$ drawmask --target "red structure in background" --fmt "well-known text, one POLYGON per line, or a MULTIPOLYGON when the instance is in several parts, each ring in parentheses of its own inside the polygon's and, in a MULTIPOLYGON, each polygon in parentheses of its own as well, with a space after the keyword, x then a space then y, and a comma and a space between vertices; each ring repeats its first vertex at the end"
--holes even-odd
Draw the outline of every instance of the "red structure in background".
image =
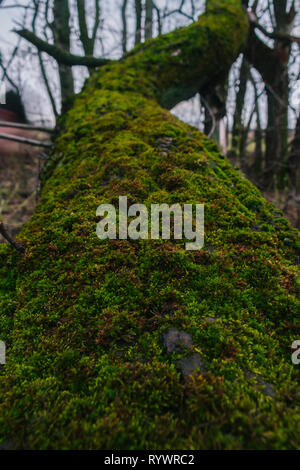
POLYGON ((37 152, 33 150, 33 147, 38 148, 46 147, 47 148, 51 146, 51 144, 44 141, 49 140, 49 133, 52 133, 51 129, 47 129, 30 125, 28 123, 20 96, 13 91, 9 91, 6 95, 6 104, 0 105, 0 169, 5 163, 5 158, 11 156, 26 156, 37 152))

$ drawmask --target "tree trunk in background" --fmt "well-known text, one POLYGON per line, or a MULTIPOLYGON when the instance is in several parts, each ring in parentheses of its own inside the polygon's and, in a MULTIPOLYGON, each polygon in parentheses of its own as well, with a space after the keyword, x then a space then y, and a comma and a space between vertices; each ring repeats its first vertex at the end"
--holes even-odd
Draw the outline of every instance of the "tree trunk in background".
POLYGON ((140 44, 142 41, 142 15, 143 11, 142 4, 142 0, 135 0, 135 6, 136 24, 135 41, 135 45, 140 44))
POLYGON ((95 0, 95 18, 93 26, 91 35, 89 35, 86 10, 85 0, 77 0, 77 10, 79 23, 80 39, 86 56, 93 56, 94 54, 95 44, 98 30, 100 22, 100 0, 95 0))
MULTIPOLYGON (((283 188, 287 183, 286 177, 287 173, 288 132, 288 111, 289 89, 288 67, 291 50, 291 43, 277 40, 274 43, 274 54, 277 58, 277 65, 273 71, 273 82, 267 85, 268 111, 268 120, 266 138, 266 182, 274 186, 278 185, 279 188, 283 188)), ((287 13, 288 0, 277 0, 273 2, 275 22, 274 32, 289 35, 293 27, 295 15, 295 11, 293 5, 287 13)))
POLYGON ((219 145, 223 155, 226 155, 227 153, 227 136, 228 138, 227 131, 227 122, 226 118, 224 118, 219 121, 219 145))
POLYGON ((127 21, 126 12, 128 1, 129 0, 123 0, 122 8, 121 10, 122 24, 123 28, 122 33, 122 51, 124 55, 127 51, 127 21))
POLYGON ((232 143, 231 156, 235 161, 236 165, 237 164, 242 155, 244 147, 244 139, 243 130, 244 126, 243 119, 243 112, 245 101, 245 97, 247 88, 247 84, 249 77, 249 65, 245 57, 243 56, 242 62, 240 70, 239 87, 238 92, 236 98, 236 103, 234 117, 232 132, 232 143))
POLYGON ((145 40, 150 39, 152 38, 153 34, 153 1, 151 0, 146 0, 145 9, 145 40))
POLYGON ((256 128, 254 132, 255 134, 255 151, 254 162, 253 166, 254 174, 255 179, 260 178, 264 162, 263 147, 263 139, 262 141, 263 133, 261 122, 259 104, 258 99, 259 101, 258 92, 255 86, 255 102, 256 124, 256 128))
MULTIPOLYGON (((288 70, 288 65, 291 51, 290 42, 275 40, 273 48, 266 46, 257 36, 255 32, 255 27, 251 26, 251 31, 245 52, 246 57, 261 75, 266 85, 267 100, 268 106, 268 120, 266 134, 266 145, 264 179, 264 186, 269 188, 284 187, 287 183, 287 166, 288 132, 288 99, 289 93, 288 70)), ((277 0, 271 4, 274 6, 274 23, 273 27, 274 33, 289 34, 294 25, 295 11, 292 5, 287 13, 287 0, 277 0)))
POLYGON ((282 63, 278 63, 278 67, 274 72, 274 80, 271 87, 267 85, 268 121, 267 120, 266 138, 265 171, 265 184, 274 187, 283 187, 285 183, 287 146, 288 112, 288 83, 287 68, 282 66, 282 63))
MULTIPOLYGON (((276 69, 272 71, 274 77, 273 82, 267 85, 268 115, 268 120, 266 134, 266 182, 282 188, 285 184, 285 178, 287 166, 288 132, 288 105, 289 91, 288 68, 291 47, 289 43, 275 40, 274 45, 274 55, 278 58, 276 69)), ((274 13, 276 25, 274 29, 275 33, 289 34, 292 26, 291 17, 287 12, 287 0, 277 0, 273 2, 274 13)))
POLYGON ((291 147, 291 151, 289 157, 288 170, 289 168, 289 177, 291 186, 294 190, 299 191, 300 189, 300 116, 299 114, 297 121, 294 140, 291 147))
MULTIPOLYGON (((61 49, 70 52, 70 36, 71 32, 70 27, 70 14, 68 0, 54 0, 53 13, 55 19, 53 26, 54 44, 61 49)), ((74 94, 74 81, 71 67, 59 64, 58 64, 61 92, 62 112, 66 110, 70 101, 74 94)))

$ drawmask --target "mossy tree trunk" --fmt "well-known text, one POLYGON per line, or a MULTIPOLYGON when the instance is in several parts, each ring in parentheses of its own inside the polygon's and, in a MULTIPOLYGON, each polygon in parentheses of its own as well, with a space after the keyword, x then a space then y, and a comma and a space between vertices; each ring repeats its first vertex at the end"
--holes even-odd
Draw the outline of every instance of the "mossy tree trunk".
POLYGON ((247 38, 248 23, 238 0, 210 0, 206 13, 197 23, 141 45, 119 62, 104 67, 93 76, 66 116, 44 182, 41 199, 33 217, 21 232, 20 241, 27 249, 23 258, 6 246, 0 247, 0 339, 7 343, 7 365, 0 368, 0 439, 4 448, 173 449, 298 447, 300 435, 294 432, 299 411, 297 381, 290 359, 290 346, 299 326, 299 274, 295 265, 299 236, 250 183, 231 167, 213 142, 194 128, 179 121, 165 109, 190 96, 207 84, 224 78, 247 38), (95 209, 102 203, 118 204, 119 195, 126 195, 129 203, 206 203, 206 247, 201 251, 187 252, 182 241, 144 240, 99 240, 96 235, 95 209))

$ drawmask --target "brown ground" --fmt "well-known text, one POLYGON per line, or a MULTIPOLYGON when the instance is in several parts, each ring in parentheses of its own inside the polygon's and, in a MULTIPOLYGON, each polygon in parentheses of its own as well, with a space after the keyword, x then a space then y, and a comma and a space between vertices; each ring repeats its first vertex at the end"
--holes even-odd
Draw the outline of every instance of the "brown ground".
POLYGON ((288 190, 277 192, 269 192, 263 193, 266 198, 275 204, 278 208, 282 210, 284 214, 294 227, 300 229, 300 194, 296 194, 295 192, 288 190))
MULTIPOLYGON (((32 214, 36 204, 40 181, 39 176, 41 169, 41 160, 38 156, 39 152, 37 149, 33 153, 32 150, 22 155, 12 155, 4 157, 0 155, 0 219, 5 225, 11 235, 15 236, 21 227, 29 218, 32 214)), ((0 242, 4 241, 0 235, 0 242)))

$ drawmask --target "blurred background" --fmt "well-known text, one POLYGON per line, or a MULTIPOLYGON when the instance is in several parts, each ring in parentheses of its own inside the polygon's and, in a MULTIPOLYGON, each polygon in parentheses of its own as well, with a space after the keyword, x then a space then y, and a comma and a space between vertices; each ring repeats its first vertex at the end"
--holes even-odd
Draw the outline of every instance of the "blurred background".
MULTIPOLYGON (((47 142, 58 117, 82 86, 94 69, 77 65, 69 66, 62 64, 47 51, 47 45, 51 45, 73 57, 84 56, 118 59, 135 45, 195 21, 205 10, 206 0, 0 0, 0 73, 1 95, 0 116, 0 133, 12 134, 20 138, 47 142), (5 126, 5 122, 21 123, 21 128, 12 129, 5 126)), ((223 152, 240 171, 262 190, 264 195, 282 210, 294 226, 300 229, 300 0, 242 0, 251 24, 248 44, 233 65, 227 80, 216 89, 208 89, 205 96, 196 95, 193 99, 179 104, 172 111, 176 116, 201 130, 218 142, 223 152)), ((0 217, 13 236, 32 213, 37 200, 40 173, 47 156, 45 149, 0 138, 0 217)))

